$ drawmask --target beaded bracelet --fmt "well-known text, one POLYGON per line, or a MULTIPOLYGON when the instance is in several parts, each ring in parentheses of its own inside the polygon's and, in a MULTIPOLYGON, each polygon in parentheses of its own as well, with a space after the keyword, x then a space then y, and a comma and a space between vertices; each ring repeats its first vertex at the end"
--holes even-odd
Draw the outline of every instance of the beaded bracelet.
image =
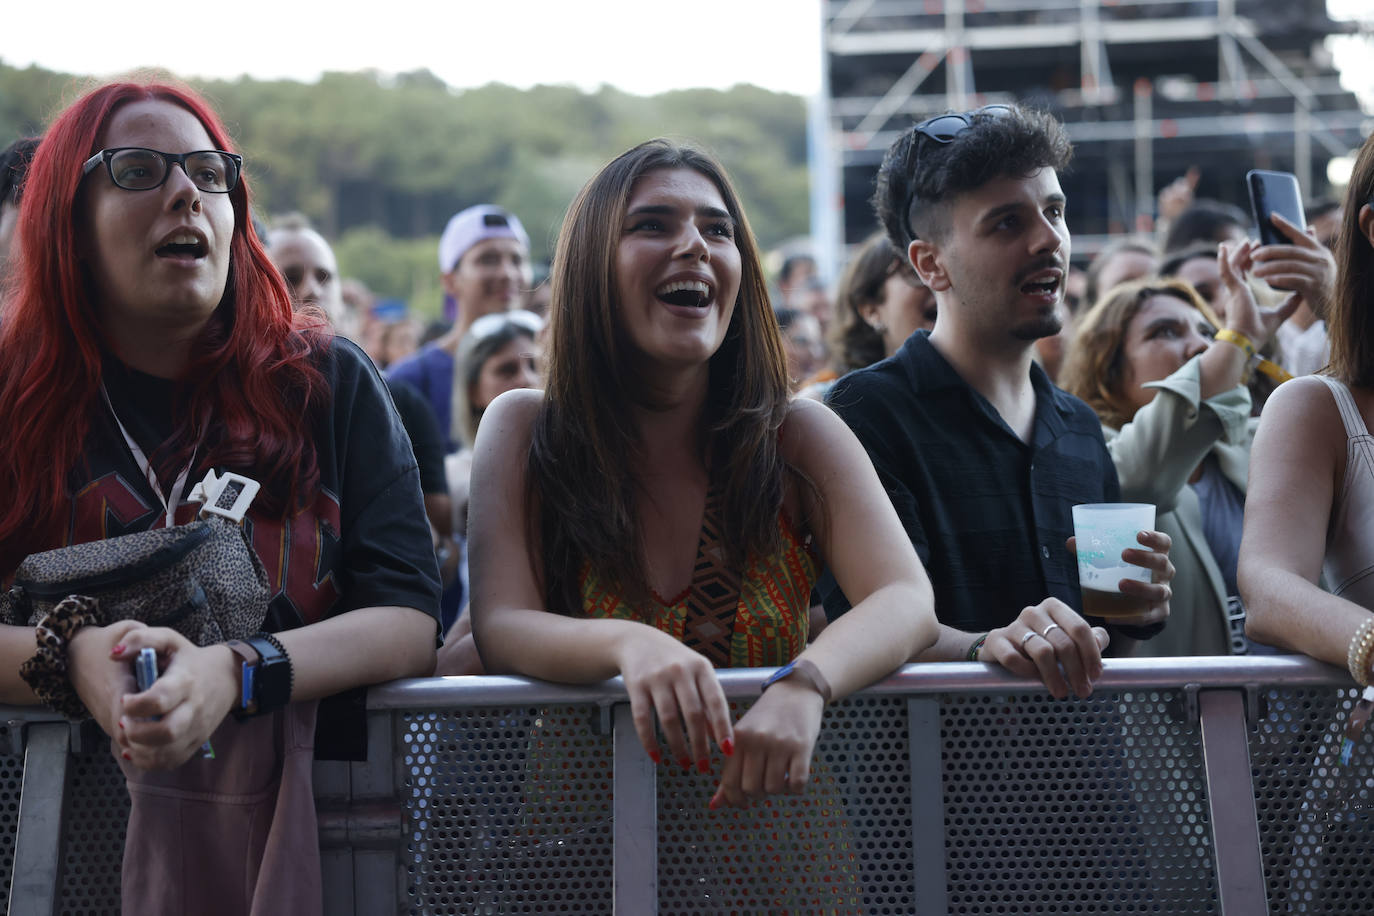
POLYGON ((1350 641, 1347 656, 1347 668, 1355 682, 1361 686, 1369 686, 1369 666, 1371 653, 1374 653, 1374 616, 1371 616, 1363 622, 1350 641))
POLYGON ((20 675, 31 687, 40 701, 64 717, 78 721, 92 718, 70 680, 68 651, 71 639, 83 626, 102 626, 98 602, 92 598, 72 594, 61 601, 36 624, 35 629, 37 653, 20 665, 20 675))
POLYGON ((968 661, 978 661, 978 655, 985 642, 990 634, 985 633, 977 638, 973 643, 969 649, 966 657, 968 661))

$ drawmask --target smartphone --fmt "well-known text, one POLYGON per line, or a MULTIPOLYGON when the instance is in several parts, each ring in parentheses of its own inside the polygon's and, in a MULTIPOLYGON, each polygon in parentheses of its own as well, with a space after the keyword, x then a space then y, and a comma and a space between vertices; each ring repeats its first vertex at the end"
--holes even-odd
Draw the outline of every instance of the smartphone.
POLYGON ((1270 217, 1275 211, 1300 229, 1305 229, 1306 225, 1300 188, 1296 177, 1293 173, 1261 170, 1250 170, 1246 176, 1254 218, 1257 224, 1262 245, 1281 244, 1292 244, 1291 240, 1282 234, 1271 221, 1270 217))
POLYGON ((139 692, 143 692, 149 689, 156 681, 159 676, 156 651, 152 648, 146 647, 141 649, 134 663, 136 680, 139 692))

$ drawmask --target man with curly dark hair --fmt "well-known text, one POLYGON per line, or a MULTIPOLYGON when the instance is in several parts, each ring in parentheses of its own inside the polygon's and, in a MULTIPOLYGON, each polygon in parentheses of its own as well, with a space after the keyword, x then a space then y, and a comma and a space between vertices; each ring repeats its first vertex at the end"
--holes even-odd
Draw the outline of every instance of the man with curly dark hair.
MULTIPOLYGON (((997 105, 930 118, 903 133, 888 151, 877 177, 874 207, 894 246, 904 254, 939 304, 935 328, 914 333, 893 356, 838 381, 828 401, 863 441, 933 582, 941 637, 919 660, 981 659, 1042 680, 1055 696, 1090 694, 1109 634, 1084 618, 1075 556, 1068 548, 1073 504, 1118 501, 1119 485, 1095 415, 1086 405, 1056 388, 1031 358, 1035 340, 1058 333, 1070 242, 1058 173, 1070 160, 1071 148, 1062 126, 1050 115, 1013 106, 997 105)), ((1152 569, 1155 583, 1122 582, 1131 607, 1111 621, 1116 634, 1141 639, 1155 634, 1167 616, 1172 575, 1167 535, 1142 531, 1139 549, 1124 551, 1123 560, 1152 569)), ((843 613, 847 601, 837 588, 825 593, 828 614, 843 613)))

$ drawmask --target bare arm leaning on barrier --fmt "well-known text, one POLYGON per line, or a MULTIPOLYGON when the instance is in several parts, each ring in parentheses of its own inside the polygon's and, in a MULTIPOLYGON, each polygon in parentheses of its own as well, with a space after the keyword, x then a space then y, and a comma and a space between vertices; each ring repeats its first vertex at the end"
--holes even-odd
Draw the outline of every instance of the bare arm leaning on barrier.
MULTIPOLYGON (((578 618, 548 611, 533 568, 526 531, 525 470, 532 422, 540 404, 537 392, 510 392, 491 405, 479 434, 473 472, 471 569, 473 630, 487 669, 582 684, 624 675, 640 739, 652 757, 660 753, 653 731, 653 716, 657 713, 674 757, 705 762, 709 736, 729 757, 716 799, 742 805, 748 796, 803 789, 824 706, 818 694, 794 678, 778 682, 733 728, 725 699, 708 660, 671 637, 644 624, 623 620, 578 618)), ((833 624, 798 657, 817 665, 838 699, 888 673, 934 639, 935 625, 928 582, 858 443, 838 419, 822 406, 809 403, 792 407, 782 433, 782 455, 815 485, 815 494, 803 497, 801 512, 840 581, 861 599, 844 619, 833 624)))
POLYGON ((1239 557, 1238 580, 1248 613, 1247 633, 1257 640, 1297 651, 1344 667, 1352 638, 1370 615, 1369 610, 1319 587, 1334 501, 1346 473, 1346 436, 1335 401, 1325 383, 1309 376, 1283 384, 1268 401, 1252 450, 1244 534, 1239 557))

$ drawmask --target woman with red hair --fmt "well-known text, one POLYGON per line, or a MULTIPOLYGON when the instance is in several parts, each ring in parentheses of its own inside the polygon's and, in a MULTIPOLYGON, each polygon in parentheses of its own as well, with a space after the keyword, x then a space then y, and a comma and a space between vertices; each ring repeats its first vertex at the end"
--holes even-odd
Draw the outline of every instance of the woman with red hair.
MULTIPOLYGON (((191 520, 197 510, 184 491, 210 469, 241 473, 263 484, 246 520, 252 543, 267 571, 270 599, 256 659, 223 645, 196 646, 172 630, 125 621, 91 621, 60 642, 74 698, 105 730, 127 776, 132 802, 123 878, 125 912, 319 913, 322 906, 310 771, 317 700, 355 686, 428 673, 433 666, 439 589, 413 455, 376 371, 356 346, 330 336, 320 316, 300 315, 250 226, 248 188, 221 122, 201 99, 181 87, 119 83, 89 92, 56 118, 32 162, 19 219, 20 252, 0 314, 0 423, 9 443, 0 478, 0 582, 30 553, 191 520), (130 663, 145 646, 156 650, 162 675, 150 689, 138 693, 130 663), (247 677, 271 665, 275 677, 247 677), (209 740, 215 760, 197 752, 209 740)), ((0 625, 0 703, 36 702, 19 668, 36 651, 33 628, 0 625)))

